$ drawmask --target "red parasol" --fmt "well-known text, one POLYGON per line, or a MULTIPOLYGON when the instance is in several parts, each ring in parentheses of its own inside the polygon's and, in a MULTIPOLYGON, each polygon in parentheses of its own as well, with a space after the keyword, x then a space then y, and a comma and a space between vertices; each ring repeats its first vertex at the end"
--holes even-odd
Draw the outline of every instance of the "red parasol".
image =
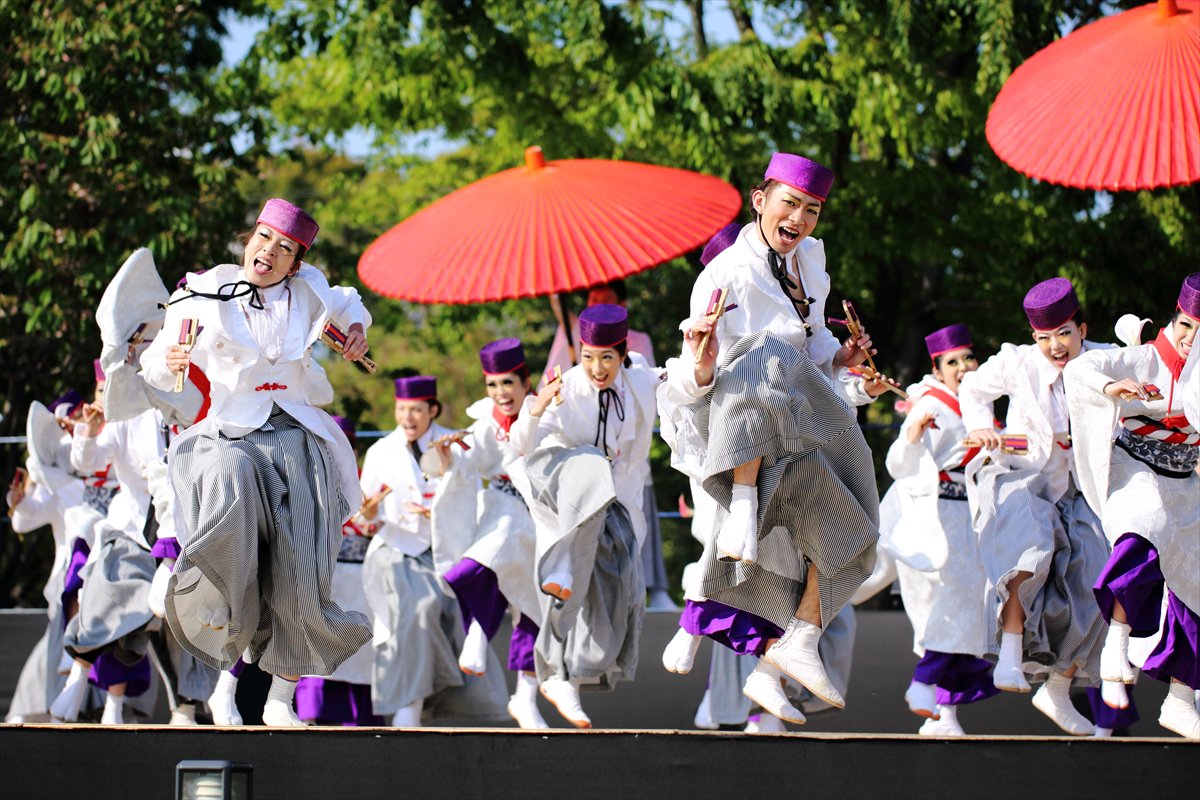
POLYGON ((495 174, 449 194, 389 230, 366 249, 359 262, 359 275, 366 286, 384 296, 421 303, 469 304, 565 292, 622 278, 698 248, 740 211, 741 197, 735 188, 719 178, 678 169, 621 161, 576 159, 546 162, 539 147, 526 149, 526 165, 495 174))
POLYGON ((1187 184, 1200 180, 1200 0, 1161 0, 1089 24, 1034 54, 1011 75, 992 106, 986 125, 987 139, 998 156, 1015 169, 1037 179, 1078 188, 1112 190, 1130 190, 1187 184))

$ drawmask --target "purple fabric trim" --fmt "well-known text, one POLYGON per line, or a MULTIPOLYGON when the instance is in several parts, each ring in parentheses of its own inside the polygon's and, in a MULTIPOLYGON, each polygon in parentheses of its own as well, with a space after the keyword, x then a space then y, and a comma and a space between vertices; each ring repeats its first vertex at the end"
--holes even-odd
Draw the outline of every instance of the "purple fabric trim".
POLYGON ((443 576, 456 594, 462 613, 464 629, 468 628, 472 620, 479 622, 489 641, 496 635, 508 606, 508 602, 499 589, 496 575, 488 568, 469 558, 463 558, 443 576))
POLYGON ((165 537, 157 539, 151 550, 151 556, 157 559, 178 559, 182 553, 182 549, 175 537, 165 537))
POLYGON ((62 598, 64 605, 70 599, 74 599, 83 584, 83 580, 79 573, 87 561, 90 551, 90 546, 82 538, 76 538, 72 544, 72 549, 65 577, 62 598))
POLYGON ((369 684, 356 684, 319 677, 302 677, 298 683, 295 695, 295 703, 298 716, 303 720, 315 720, 324 724, 337 724, 345 727, 368 726, 378 727, 385 724, 382 717, 374 714, 371 702, 371 688, 369 684))
POLYGON ((1114 709, 1103 702, 1100 687, 1087 687, 1086 691, 1092 714, 1092 720, 1096 726, 1114 730, 1127 728, 1141 719, 1135 704, 1132 692, 1133 686, 1127 687, 1129 698, 1129 707, 1125 709, 1114 709))
POLYGON ((1197 655, 1200 644, 1200 617, 1179 600, 1176 595, 1168 590, 1167 610, 1163 633, 1158 643, 1146 661, 1144 667, 1145 674, 1157 680, 1168 682, 1172 679, 1179 680, 1194 690, 1200 689, 1200 660, 1197 655))
POLYGON ((1135 637, 1147 637, 1157 632, 1159 626, 1164 580, 1157 551, 1150 542, 1135 533, 1125 533, 1117 541, 1110 556, 1096 582, 1093 591, 1105 622, 1111 622, 1114 605, 1119 602, 1135 637))
POLYGON ((90 669, 88 679, 91 684, 105 690, 122 683, 127 684, 125 697, 138 697, 146 692, 150 685, 150 664, 148 658, 143 657, 133 666, 126 665, 110 653, 106 652, 99 655, 90 669))
POLYGON ((511 638, 507 666, 510 671, 525 671, 532 672, 536 670, 534 647, 540 628, 535 622, 522 614, 513 630, 511 638))
POLYGON ((937 698, 940 705, 963 705, 985 699, 999 693, 994 685, 991 674, 992 666, 990 662, 967 654, 949 653, 927 650, 914 669, 912 680, 937 686, 937 698))
POLYGON ((742 655, 752 654, 761 656, 767 648, 769 640, 781 637, 784 631, 772 622, 745 611, 731 607, 714 600, 707 599, 700 601, 686 601, 680 620, 680 626, 691 635, 704 635, 742 655))
POLYGON ((228 671, 234 678, 239 678, 244 670, 246 665, 246 663, 240 656, 228 671))

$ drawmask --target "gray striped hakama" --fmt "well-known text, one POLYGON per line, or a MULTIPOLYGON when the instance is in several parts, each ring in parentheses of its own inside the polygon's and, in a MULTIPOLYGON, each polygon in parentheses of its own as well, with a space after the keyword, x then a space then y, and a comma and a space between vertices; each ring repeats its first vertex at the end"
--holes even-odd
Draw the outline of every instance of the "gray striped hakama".
POLYGON ((536 671, 540 682, 552 677, 582 681, 581 690, 611 690, 618 680, 634 680, 638 659, 638 643, 644 620, 646 594, 642 571, 643 565, 629 513, 616 498, 610 463, 593 445, 571 448, 554 447, 538 450, 526 459, 525 468, 534 500, 555 513, 559 523, 553 542, 540 557, 539 582, 543 579, 541 565, 558 559, 560 553, 568 553, 573 595, 563 603, 547 595, 541 595, 543 615, 535 649, 536 671))
POLYGON ((976 521, 984 567, 988 577, 986 598, 994 627, 988 642, 990 656, 998 655, 1002 629, 999 612, 1009 595, 1007 583, 1019 570, 1032 574, 1021 583, 1018 593, 1025 614, 1024 649, 1027 673, 1043 672, 1030 667, 1036 663, 1060 673, 1078 666, 1077 679, 1099 679, 1099 658, 1107 631, 1092 589, 1108 558, 1110 548, 1099 519, 1073 484, 1056 503, 1044 498, 1044 473, 1029 469, 1012 470, 994 462, 979 469, 976 478, 979 495, 989 499, 976 521))
POLYGON ((368 602, 377 621, 389 634, 375 637, 372 677, 372 706, 375 714, 389 715, 421 699, 425 710, 436 717, 497 719, 505 717, 507 695, 503 667, 490 647, 484 677, 467 676, 459 669, 458 654, 466 637, 457 598, 443 590, 434 566, 432 550, 411 557, 390 546, 376 546, 369 551, 362 567, 368 602))
POLYGON ((704 553, 702 595, 787 627, 798 606, 809 562, 816 564, 822 623, 826 627, 873 571, 878 533, 878 496, 871 454, 854 416, 807 355, 765 331, 739 340, 723 353, 715 388, 698 408, 697 425, 708 446, 703 487, 717 502, 713 531, 718 531, 728 516, 735 467, 761 457, 758 481, 759 561, 752 565, 718 560, 712 535, 704 553))
POLYGON ((332 572, 342 537, 341 524, 350 511, 338 488, 336 470, 322 441, 276 405, 263 427, 235 440, 216 432, 180 440, 172 454, 171 479, 188 536, 170 583, 166 599, 166 617, 176 640, 201 661, 221 671, 229 668, 244 653, 264 671, 276 675, 330 674, 371 637, 368 621, 360 612, 342 610, 331 597, 332 572), (230 608, 230 623, 219 631, 199 624, 198 611, 221 603, 230 608))
POLYGON ((107 527, 101 527, 99 553, 81 572, 84 581, 79 593, 79 610, 66 627, 63 643, 69 653, 91 660, 103 649, 111 649, 115 657, 124 664, 133 665, 145 655, 148 644, 146 626, 154 618, 148 603, 150 588, 156 566, 153 557, 124 533, 107 527))

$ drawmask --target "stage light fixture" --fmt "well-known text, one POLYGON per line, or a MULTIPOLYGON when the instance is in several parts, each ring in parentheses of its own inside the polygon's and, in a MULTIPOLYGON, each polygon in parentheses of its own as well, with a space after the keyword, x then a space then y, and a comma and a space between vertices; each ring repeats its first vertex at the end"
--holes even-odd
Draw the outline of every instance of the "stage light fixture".
POLYGON ((187 760, 177 763, 175 800, 253 800, 253 766, 247 763, 218 760, 187 760))

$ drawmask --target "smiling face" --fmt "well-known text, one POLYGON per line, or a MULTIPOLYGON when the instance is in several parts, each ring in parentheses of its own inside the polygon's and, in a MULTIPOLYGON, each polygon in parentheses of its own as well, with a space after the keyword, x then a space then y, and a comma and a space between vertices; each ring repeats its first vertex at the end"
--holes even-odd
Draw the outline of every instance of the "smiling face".
POLYGON ((1061 371, 1068 362, 1076 357, 1081 353, 1087 329, 1086 323, 1078 326, 1074 320, 1070 320, 1056 329, 1047 331, 1033 330, 1033 338, 1043 355, 1061 371))
POLYGON ((600 390, 611 387, 615 380, 623 363, 623 357, 615 348, 602 348, 582 345, 580 365, 595 389, 600 390))
POLYGON ((257 286, 271 286, 297 271, 300 265, 299 259, 302 247, 298 242, 261 223, 256 225, 245 246, 243 265, 246 280, 257 286))
POLYGON ((1168 336, 1178 353, 1184 358, 1188 358, 1194 344, 1197 333, 1200 328, 1200 320, 1187 314, 1180 309, 1168 328, 1168 336))
POLYGON ((485 375, 485 383, 488 395, 502 415, 511 417, 516 416, 520 411, 523 402, 530 389, 529 379, 516 373, 507 373, 495 375, 485 375))
POLYGON ((765 239, 765 243, 781 255, 787 255, 806 237, 812 234, 817 224, 823 205, 819 199, 786 184, 775 182, 765 191, 756 189, 752 195, 752 205, 760 217, 760 239, 765 239))
POLYGON ((952 392, 956 394, 963 377, 969 372, 975 371, 979 365, 972 348, 960 348, 939 355, 935 360, 933 371, 934 377, 942 383, 952 392))
POLYGON ((427 400, 395 399, 395 418, 398 426, 404 433, 408 442, 412 442, 417 440, 428 431, 435 417, 434 404, 427 400))

